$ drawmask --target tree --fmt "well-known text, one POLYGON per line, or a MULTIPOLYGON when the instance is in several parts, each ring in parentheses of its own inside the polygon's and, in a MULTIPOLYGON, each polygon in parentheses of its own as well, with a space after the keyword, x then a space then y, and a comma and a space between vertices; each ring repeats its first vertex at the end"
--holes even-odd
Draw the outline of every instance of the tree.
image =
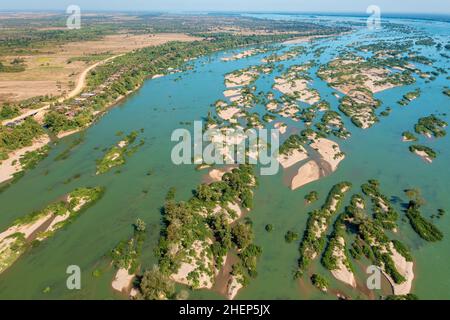
POLYGON ((137 218, 135 225, 134 225, 137 232, 144 232, 146 228, 146 223, 142 220, 139 218, 137 218))
POLYGON ((240 222, 233 226, 232 231, 232 235, 233 241, 237 246, 239 248, 244 248, 248 246, 253 240, 253 233, 250 225, 240 222))
POLYGON ((145 300, 161 300, 171 298, 175 292, 175 287, 173 281, 169 279, 170 278, 160 272, 158 268, 154 265, 153 269, 145 271, 140 282, 140 296, 137 298, 141 298, 145 300))

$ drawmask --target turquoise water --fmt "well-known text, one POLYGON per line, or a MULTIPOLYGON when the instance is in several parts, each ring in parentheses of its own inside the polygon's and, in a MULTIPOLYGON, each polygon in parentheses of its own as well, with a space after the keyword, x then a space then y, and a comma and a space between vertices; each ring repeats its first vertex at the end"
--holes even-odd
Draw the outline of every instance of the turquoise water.
MULTIPOLYGON (((66 229, 23 256, 9 269, 0 276, 0 298, 53 299, 122 299, 127 297, 112 292, 111 283, 114 273, 107 254, 118 242, 132 235, 131 225, 138 216, 148 223, 148 235, 142 259, 142 269, 157 263, 152 253, 159 237, 161 216, 160 211, 169 188, 175 186, 178 200, 188 199, 196 185, 200 183, 205 172, 197 172, 193 166, 174 166, 170 159, 172 144, 170 137, 173 130, 181 127, 192 128, 179 123, 203 119, 224 90, 223 77, 225 73, 261 63, 262 55, 225 63, 220 60, 227 52, 195 60, 195 70, 147 81, 140 90, 111 110, 94 125, 84 132, 84 142, 72 150, 69 158, 60 162, 54 160, 78 135, 65 138, 53 148, 49 156, 23 178, 0 195, 0 230, 4 230, 17 218, 42 207, 79 186, 106 186, 105 196, 66 229), (95 161, 103 155, 102 149, 117 143, 121 139, 114 134, 119 131, 130 132, 144 127, 145 145, 120 168, 102 176, 95 176, 95 161), (73 264, 80 266, 82 271, 82 290, 72 292, 66 288, 66 267, 73 264), (76 174, 82 174, 80 178, 64 185, 64 181, 76 174), (103 270, 100 277, 92 277, 94 269, 103 270), (48 294, 41 291, 46 287, 52 288, 48 294)), ((308 281, 294 281, 292 277, 299 256, 298 243, 286 244, 283 237, 287 230, 295 230, 302 234, 305 228, 308 211, 320 207, 332 185, 345 180, 351 181, 354 186, 346 199, 359 190, 359 185, 372 178, 379 179, 384 194, 406 200, 402 190, 413 187, 420 188, 427 202, 423 209, 424 216, 434 215, 439 207, 450 211, 449 191, 450 187, 450 139, 446 137, 434 140, 419 138, 438 152, 438 158, 430 165, 408 151, 408 144, 401 141, 401 132, 412 129, 418 118, 432 114, 449 113, 450 99, 442 94, 443 87, 450 85, 445 75, 441 75, 430 84, 419 78, 415 84, 385 91, 375 95, 384 102, 379 111, 390 105, 393 110, 389 117, 380 117, 381 122, 368 130, 358 129, 342 114, 345 125, 353 135, 347 141, 337 140, 347 156, 334 174, 295 191, 290 191, 283 182, 284 172, 260 178, 260 185, 255 194, 255 209, 250 213, 256 235, 255 242, 264 249, 258 265, 258 277, 239 293, 237 299, 334 299, 334 295, 325 295, 312 288, 308 281), (422 90, 422 96, 405 107, 395 104, 404 94, 418 87, 422 90), (303 197, 312 190, 318 191, 321 197, 317 203, 306 207, 303 197), (263 229, 268 222, 274 225, 274 231, 269 234, 263 229)), ((412 291, 422 298, 447 298, 450 293, 450 281, 447 264, 450 260, 450 216, 434 222, 445 234, 444 241, 435 244, 427 243, 419 239, 407 222, 399 221, 400 229, 396 236, 410 246, 414 257, 416 277, 412 291)), ((376 32, 360 29, 354 33, 331 40, 318 40, 314 45, 326 48, 319 60, 320 64, 330 61, 347 45, 357 41, 368 42, 397 39, 406 35, 388 29, 376 32)), ((426 33, 440 40, 449 41, 449 24, 442 22, 392 20, 397 24, 405 24, 421 33, 426 33)), ((338 101, 332 94, 333 90, 315 76, 316 67, 311 70, 313 86, 319 90, 322 98, 330 102, 333 110, 337 110, 338 101)), ((423 54, 436 59, 435 66, 447 68, 448 60, 440 56, 434 48, 423 47, 423 54)), ((275 72, 256 81, 257 91, 269 91, 275 77, 280 73, 275 72)), ((308 53, 292 60, 281 62, 285 69, 291 65, 307 62, 313 58, 312 49, 308 53)), ((332 287, 354 297, 366 297, 334 281, 332 287)), ((191 293, 191 298, 222 298, 213 292, 199 291, 191 293)), ((311 266, 310 275, 315 270, 330 277, 317 261, 311 266)), ((293 130, 304 129, 301 123, 289 122, 293 130)), ((360 269, 358 282, 364 282, 364 274, 360 269)), ((431 69, 427 66, 416 64, 425 72, 431 69)), ((286 46, 278 46, 278 50, 287 50, 286 46)), ((401 211, 400 201, 394 204, 401 211)), ((449 115, 444 115, 443 119, 449 122, 449 115)), ((413 38, 418 34, 410 34, 406 36, 413 38)), ((311 44, 301 44, 309 49, 311 44)))

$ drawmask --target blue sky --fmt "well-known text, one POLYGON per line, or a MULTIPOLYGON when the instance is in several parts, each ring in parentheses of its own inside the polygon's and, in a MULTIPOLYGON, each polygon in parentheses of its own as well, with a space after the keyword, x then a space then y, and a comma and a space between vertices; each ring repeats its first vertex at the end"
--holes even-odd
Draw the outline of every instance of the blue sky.
POLYGON ((28 9, 39 10, 55 9, 64 10, 68 5, 73 4, 79 5, 82 10, 132 10, 155 11, 211 11, 215 10, 220 11, 279 11, 312 12, 364 12, 368 6, 373 4, 379 6, 383 12, 408 13, 412 12, 421 13, 431 13, 450 14, 450 0, 124 0, 72 0, 68 1, 64 0, 17 0, 13 1, 5 0, 0 0, 0 10, 4 10, 19 9, 24 10, 28 9))

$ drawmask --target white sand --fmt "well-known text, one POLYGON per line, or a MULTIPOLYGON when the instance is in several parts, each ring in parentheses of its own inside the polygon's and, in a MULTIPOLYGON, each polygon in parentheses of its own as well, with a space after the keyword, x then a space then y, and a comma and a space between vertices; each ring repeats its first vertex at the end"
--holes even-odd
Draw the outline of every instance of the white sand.
POLYGON ((281 122, 278 122, 274 124, 274 128, 280 130, 278 131, 282 134, 285 134, 287 129, 287 125, 285 123, 281 122))
POLYGON ((432 163, 433 161, 433 159, 432 158, 428 156, 428 154, 424 151, 415 150, 414 153, 421 157, 423 160, 429 163, 432 163))
POLYGON ((303 186, 307 184, 320 179, 320 169, 316 162, 312 160, 311 160, 301 167, 298 171, 297 175, 292 179, 291 184, 291 190, 294 190, 303 186))
POLYGON ((242 284, 240 284, 236 277, 237 276, 232 276, 229 281, 228 285, 227 286, 227 297, 229 300, 233 300, 239 291, 242 287, 242 284))
POLYGON ((12 179, 14 174, 22 170, 19 159, 23 156, 28 152, 36 151, 49 143, 50 139, 46 134, 35 140, 32 145, 15 151, 9 154, 9 158, 3 161, 0 165, 0 183, 12 179), (14 165, 13 162, 17 162, 14 165))
POLYGON ((413 262, 409 262, 397 251, 395 249, 392 243, 390 243, 390 249, 392 253, 391 257, 394 262, 395 266, 398 271, 406 280, 403 284, 396 284, 390 276, 384 273, 389 281, 393 289, 395 295, 405 295, 411 292, 412 284, 414 277, 413 266, 413 262))
POLYGON ((235 221, 242 217, 243 216, 243 212, 241 206, 239 204, 232 202, 234 203, 228 203, 228 208, 236 212, 237 216, 234 220, 235 221))
POLYGON ((78 129, 76 129, 68 131, 58 133, 57 137, 59 138, 57 139, 61 139, 63 138, 79 132, 83 129, 80 128, 78 129))
POLYGON ((240 112, 240 109, 236 107, 230 107, 226 109, 222 109, 217 112, 218 116, 224 120, 229 120, 233 118, 234 116, 240 112))
POLYGON ((274 88, 284 94, 289 95, 296 95, 298 100, 312 105, 320 101, 320 95, 315 91, 310 91, 308 86, 309 82, 304 79, 293 79, 293 80, 281 78, 276 78, 274 88))
POLYGON ((282 108, 279 113, 282 117, 289 118, 293 118, 300 109, 299 108, 296 104, 292 104, 292 105, 285 104, 282 108))
POLYGON ((258 53, 258 51, 254 49, 250 49, 234 55, 230 57, 226 57, 220 59, 225 62, 238 60, 249 57, 257 53, 258 53))
POLYGON ((188 257, 185 259, 191 261, 183 261, 177 273, 171 275, 171 279, 176 282, 191 286, 194 284, 188 278, 189 274, 193 271, 197 271, 199 274, 199 283, 197 289, 204 288, 211 289, 213 285, 213 279, 206 273, 200 270, 199 269, 198 263, 205 264, 207 268, 214 268, 214 263, 211 257, 206 256, 204 257, 202 256, 207 248, 213 243, 209 238, 208 241, 203 242, 199 240, 195 240, 191 248, 195 251, 195 257, 188 257))
POLYGON ((227 90, 223 92, 224 96, 228 98, 230 97, 237 96, 241 95, 242 91, 239 89, 229 89, 231 90, 227 90))
POLYGON ((225 84, 227 88, 231 88, 249 85, 258 74, 259 73, 254 70, 248 70, 239 75, 237 74, 232 73, 225 76, 225 84))
MULTIPOLYGON (((49 225, 45 231, 46 232, 50 231, 51 232, 56 230, 56 228, 57 224, 66 220, 70 217, 70 213, 69 210, 66 214, 62 215, 57 215, 53 220, 50 225, 49 225)), ((39 237, 37 238, 42 240, 42 238, 39 237)))
POLYGON ((278 108, 278 104, 277 103, 272 101, 273 102, 269 102, 266 106, 266 109, 269 111, 273 111, 277 109, 278 108))
POLYGON ((117 291, 122 292, 128 292, 130 289, 132 285, 133 280, 135 276, 134 274, 130 275, 127 269, 122 268, 117 271, 117 272, 113 281, 112 282, 112 288, 117 291))
POLYGON ((277 157, 277 159, 283 168, 285 169, 290 167, 298 162, 302 161, 308 158, 308 155, 306 150, 302 147, 298 148, 300 149, 293 150, 289 155, 281 155, 277 157))
POLYGON ((330 165, 333 172, 337 169, 340 162, 345 159, 345 156, 336 157, 341 151, 338 144, 335 142, 327 139, 321 138, 317 138, 311 145, 312 148, 316 149, 321 156, 323 160, 327 162, 330 165))
POLYGON ((230 172, 235 168, 238 166, 228 166, 224 168, 218 169, 213 169, 208 173, 209 177, 213 180, 213 182, 221 181, 224 174, 228 172, 230 172))
POLYGON ((345 266, 344 262, 347 258, 344 251, 345 245, 345 240, 341 237, 339 237, 338 240, 342 248, 335 248, 333 255, 337 261, 338 269, 330 271, 336 279, 345 283, 349 285, 354 288, 356 288, 356 282, 355 277, 352 271, 345 266))
POLYGON ((51 217, 52 213, 50 211, 50 213, 41 217, 35 221, 32 222, 27 224, 15 226, 12 227, 0 234, 0 241, 2 241, 6 238, 16 233, 20 233, 24 234, 25 238, 27 238, 34 232, 44 223, 51 217))

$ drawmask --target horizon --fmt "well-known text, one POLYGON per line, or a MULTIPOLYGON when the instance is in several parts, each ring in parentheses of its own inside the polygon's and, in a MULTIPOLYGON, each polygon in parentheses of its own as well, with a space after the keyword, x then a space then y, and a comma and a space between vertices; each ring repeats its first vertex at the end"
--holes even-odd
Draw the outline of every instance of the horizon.
POLYGON ((203 0, 193 0, 188 3, 180 0, 155 0, 150 2, 143 0, 130 0, 125 3, 117 0, 105 1, 106 0, 90 1, 86 0, 66 1, 43 0, 38 3, 30 0, 19 0, 12 3, 0 5, 0 11, 64 11, 70 5, 79 5, 83 11, 130 12, 165 12, 169 13, 178 12, 196 12, 261 13, 290 13, 303 14, 318 13, 343 14, 347 13, 358 14, 366 14, 366 8, 371 5, 378 5, 385 14, 423 14, 450 15, 450 6, 439 0, 430 0, 425 3, 419 0, 408 1, 407 5, 397 2, 393 3, 387 0, 372 1, 368 0, 344 0, 337 4, 331 0, 321 0, 311 3, 302 1, 286 0, 279 1, 275 4, 269 0, 264 0, 256 2, 252 0, 231 0, 219 3, 203 0))
MULTIPOLYGON (((369 14, 364 11, 284 11, 262 10, 180 10, 136 10, 112 9, 108 10, 104 9, 87 9, 83 10, 81 7, 82 12, 91 13, 139 14, 146 14, 150 13, 157 14, 172 14, 176 15, 193 14, 241 14, 268 14, 291 15, 307 15, 330 16, 367 17, 369 14)), ((393 11, 389 12, 384 12, 383 15, 393 18, 414 17, 414 18, 429 17, 450 17, 450 12, 402 12, 393 11)), ((61 9, 0 9, 0 12, 5 13, 27 13, 31 14, 36 13, 45 13, 66 14, 66 11, 61 9)))

